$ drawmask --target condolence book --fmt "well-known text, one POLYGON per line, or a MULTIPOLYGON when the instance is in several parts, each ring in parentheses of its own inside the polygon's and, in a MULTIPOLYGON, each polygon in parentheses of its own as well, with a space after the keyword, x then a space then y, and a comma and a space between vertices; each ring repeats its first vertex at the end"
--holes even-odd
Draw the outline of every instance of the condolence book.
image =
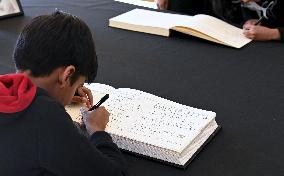
MULTIPOLYGON (((219 127, 215 120, 216 113, 195 108, 176 103, 142 91, 128 88, 122 88, 116 89, 108 85, 93 83, 85 86, 90 89, 95 97, 94 102, 99 101, 105 94, 109 94, 109 99, 103 105, 110 113, 110 119, 108 124, 106 130, 112 137, 113 141, 122 149, 134 153, 150 158, 165 162, 180 167, 185 167, 211 138, 218 131, 219 127)), ((66 107, 67 111, 74 121, 81 122, 81 118, 78 106, 71 105, 66 107)))
POLYGON ((147 10, 139 9, 135 9, 133 10, 113 18, 109 19, 109 26, 112 27, 135 31, 153 34, 164 36, 170 36, 170 30, 178 31, 179 32, 194 36, 207 40, 221 44, 236 48, 240 48, 252 41, 243 35, 243 30, 214 17, 202 14, 193 16, 165 13, 147 10))

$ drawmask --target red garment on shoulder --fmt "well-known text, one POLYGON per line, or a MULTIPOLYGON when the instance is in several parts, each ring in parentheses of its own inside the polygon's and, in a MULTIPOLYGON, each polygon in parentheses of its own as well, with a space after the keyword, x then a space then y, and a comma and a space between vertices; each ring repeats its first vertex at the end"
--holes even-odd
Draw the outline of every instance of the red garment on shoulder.
POLYGON ((5 75, 0 75, 0 112, 5 113, 14 113, 22 111, 28 107, 32 102, 35 96, 36 92, 36 87, 28 77, 22 74, 7 74, 5 75))

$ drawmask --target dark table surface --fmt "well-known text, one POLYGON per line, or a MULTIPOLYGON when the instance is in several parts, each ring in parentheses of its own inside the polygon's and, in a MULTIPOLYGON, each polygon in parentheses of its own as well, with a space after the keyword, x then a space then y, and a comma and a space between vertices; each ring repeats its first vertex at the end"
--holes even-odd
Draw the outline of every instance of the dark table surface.
POLYGON ((186 170, 179 169, 135 156, 125 154, 131 175, 155 175, 172 176, 176 175, 207 176, 236 176, 247 175, 251 176, 270 175, 280 176, 284 174, 284 129, 284 44, 276 42, 253 42, 241 49, 234 49, 191 37, 174 33, 170 38, 111 28, 108 27, 108 19, 122 13, 135 8, 134 6, 106 0, 22 0, 25 16, 12 18, 0 21, 0 74, 15 72, 11 57, 16 40, 21 28, 35 16, 52 12, 56 7, 78 16, 87 22, 93 32, 99 60, 99 70, 97 82, 108 84, 117 87, 127 87, 141 90, 187 105, 217 112, 216 120, 223 128, 218 134, 193 161, 186 170))

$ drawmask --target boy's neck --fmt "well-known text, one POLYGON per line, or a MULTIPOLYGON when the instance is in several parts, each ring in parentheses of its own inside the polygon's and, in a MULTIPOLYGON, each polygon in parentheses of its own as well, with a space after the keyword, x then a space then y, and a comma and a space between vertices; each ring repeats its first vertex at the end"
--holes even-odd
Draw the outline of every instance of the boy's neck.
POLYGON ((32 76, 31 72, 29 70, 27 71, 20 72, 23 74, 27 76, 32 81, 35 86, 41 88, 45 90, 50 94, 54 94, 53 93, 55 90, 56 92, 57 78, 55 78, 55 75, 51 74, 48 76, 40 77, 36 77, 32 76))

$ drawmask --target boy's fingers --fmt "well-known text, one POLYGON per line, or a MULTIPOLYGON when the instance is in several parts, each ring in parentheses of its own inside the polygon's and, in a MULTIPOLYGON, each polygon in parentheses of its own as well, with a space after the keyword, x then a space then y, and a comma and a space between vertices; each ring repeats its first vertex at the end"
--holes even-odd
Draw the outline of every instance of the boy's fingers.
POLYGON ((87 97, 87 96, 83 89, 81 88, 78 89, 78 94, 82 97, 88 98, 87 97))
POLYGON ((250 39, 254 38, 253 37, 250 31, 248 30, 244 30, 243 34, 246 35, 244 36, 250 39))
POLYGON ((87 108, 91 109, 90 108, 92 107, 90 103, 90 101, 86 101, 86 104, 87 108))
POLYGON ((78 96, 74 96, 72 99, 73 102, 78 103, 84 103, 88 102, 87 98, 78 96))
POLYGON ((93 96, 91 90, 85 87, 82 87, 82 89, 89 100, 90 106, 94 105, 93 104, 93 96))
POLYGON ((244 24, 243 27, 244 30, 248 30, 251 29, 252 25, 250 24, 244 24))

